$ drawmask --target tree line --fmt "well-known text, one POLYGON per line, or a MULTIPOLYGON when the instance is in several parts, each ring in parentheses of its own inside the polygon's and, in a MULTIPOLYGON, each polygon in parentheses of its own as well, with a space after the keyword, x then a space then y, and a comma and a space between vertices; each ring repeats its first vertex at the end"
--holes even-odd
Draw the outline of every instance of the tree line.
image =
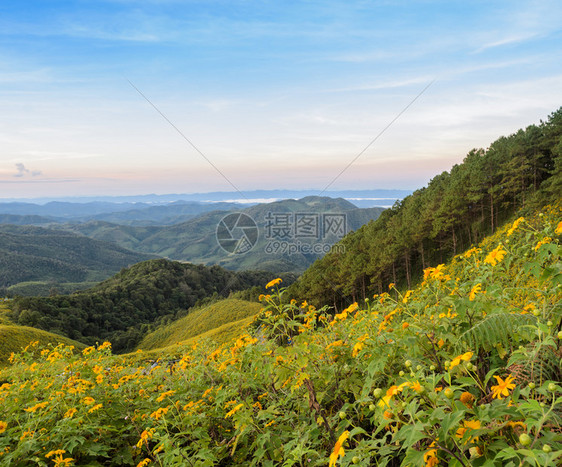
POLYGON ((561 199, 562 189, 562 107, 537 125, 531 125, 507 137, 501 137, 492 143, 488 149, 472 149, 461 163, 433 178, 427 186, 416 191, 387 210, 375 221, 369 223, 342 239, 340 246, 313 264, 291 288, 290 294, 310 301, 317 305, 330 304, 337 308, 386 290, 389 282, 410 288, 421 275, 424 268, 442 263, 494 231, 517 211, 561 199))

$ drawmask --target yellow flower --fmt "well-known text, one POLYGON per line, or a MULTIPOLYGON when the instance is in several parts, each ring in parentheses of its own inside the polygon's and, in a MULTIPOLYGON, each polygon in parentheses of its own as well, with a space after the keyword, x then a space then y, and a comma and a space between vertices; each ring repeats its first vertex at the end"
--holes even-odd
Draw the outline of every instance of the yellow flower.
POLYGON ((394 385, 389 388, 386 392, 386 395, 378 402, 378 406, 381 407, 389 406, 389 402, 391 401, 393 397, 403 391, 403 388, 406 387, 410 386, 410 382, 405 382, 399 385, 394 385))
POLYGON ((7 427, 8 426, 6 422, 2 421, 0 421, 0 433, 4 433, 6 431, 7 427))
POLYGON ((95 405, 88 411, 88 413, 92 413, 98 410, 103 407, 103 404, 100 403, 95 405))
POLYGON ((392 395, 389 395, 387 391, 387 395, 383 396, 379 401, 377 404, 378 406, 382 408, 386 407, 390 407, 390 402, 392 399, 392 395))
POLYGON ((21 435, 20 440, 21 441, 28 437, 31 438, 34 436, 35 432, 36 431, 31 430, 27 430, 21 435))
POLYGON ((107 341, 106 341, 101 345, 99 346, 97 350, 100 351, 107 349, 111 349, 111 343, 107 341))
POLYGON ((394 286, 395 288, 395 283, 390 283, 388 286, 389 290, 393 288, 394 286))
POLYGON ((44 456, 47 458, 49 458, 53 456, 61 455, 65 453, 66 453, 66 451, 62 449, 57 449, 59 450, 55 450, 51 451, 44 456))
POLYGON ((363 348, 365 344, 363 343, 365 342, 358 342, 354 345, 352 353, 352 357, 356 357, 358 354, 363 348))
POLYGON ((469 258, 474 254, 476 254, 480 252, 481 251, 479 248, 475 248, 475 247, 466 251, 463 255, 463 257, 468 259, 469 258))
POLYGON ((489 253, 484 260, 484 262, 492 265, 493 266, 502 261, 507 252, 500 244, 499 246, 489 253))
POLYGON ((472 430, 480 429, 481 427, 481 422, 478 420, 471 420, 467 421, 463 421, 464 426, 468 429, 474 429, 472 430))
POLYGON ((273 287, 278 284, 282 282, 282 280, 281 278, 277 278, 269 282, 266 286, 266 288, 270 288, 273 287))
POLYGON ((157 410, 150 414, 150 417, 156 420, 159 420, 164 415, 168 412, 169 408, 167 407, 163 408, 158 408, 157 410))
POLYGON ((444 264, 440 264, 434 268, 432 267, 424 269, 424 281, 430 278, 438 280, 449 280, 450 276, 444 274, 445 266, 444 264))
POLYGON ((144 430, 141 434, 140 438, 136 445, 139 449, 146 443, 148 439, 152 438, 154 430, 152 429, 147 429, 149 430, 144 430))
POLYGON ((9 383, 2 383, 4 384, 0 385, 0 391, 4 391, 9 389, 12 385, 9 383))
POLYGON ((144 467, 148 465, 151 461, 151 459, 147 458, 145 458, 145 459, 137 464, 137 467, 144 467))
POLYGON ((349 435, 349 431, 344 431, 335 444, 332 452, 329 457, 330 461, 329 463, 329 467, 335 466, 339 457, 343 457, 345 455, 345 451, 343 447, 344 442, 348 439, 349 435))
POLYGON ((402 300, 403 303, 407 303, 407 302, 409 298, 413 293, 413 290, 408 290, 404 296, 402 300))
POLYGON ((473 352, 467 352, 463 354, 454 358, 451 363, 449 369, 451 369, 457 366, 462 362, 460 361, 468 361, 472 358, 473 354, 473 352))
POLYGON ((422 393, 424 390, 423 386, 418 382, 420 381, 417 381, 411 385, 411 388, 418 393, 422 393))
POLYGON ((77 411, 77 409, 76 408, 72 408, 68 410, 67 410, 64 415, 64 418, 72 418, 73 416, 77 411))
POLYGON ((534 248, 535 251, 539 251, 537 250, 543 245, 552 241, 552 238, 550 237, 545 237, 541 240, 540 240, 534 248))
POLYGON ((520 217, 515 221, 514 222, 511 227, 507 232, 507 235, 508 237, 512 235, 513 233, 521 223, 522 222, 525 220, 524 217, 520 217))
POLYGON ((429 449, 424 455, 424 462, 426 462, 425 467, 432 467, 439 464, 439 460, 437 457, 437 449, 429 449))
MULTIPOLYGON (((467 431, 481 429, 481 424, 479 420, 472 420, 470 421, 463 421, 463 426, 458 428, 456 432, 456 438, 462 439, 467 431)), ((469 436, 465 443, 466 444, 474 440, 474 442, 478 442, 478 437, 469 436)))
POLYGON ((474 397, 470 392, 466 391, 462 393, 460 397, 460 401, 468 408, 472 408, 474 400, 476 399, 474 397))
POLYGON ((35 406, 23 409, 27 412, 33 413, 40 409, 44 408, 48 403, 46 400, 45 402, 37 403, 35 406))
POLYGON ((356 301, 348 307, 338 314, 335 314, 334 319, 334 320, 329 324, 333 326, 338 320, 343 320, 347 318, 348 314, 352 313, 358 309, 359 307, 356 301))
POLYGON ((237 405, 231 410, 226 414, 225 419, 230 417, 234 415, 236 412, 242 408, 244 404, 242 403, 241 403, 237 405))
POLYGON ((560 221, 557 226, 555 230, 555 234, 558 235, 562 234, 562 221, 560 221))
POLYGON ((176 391, 172 390, 165 392, 160 395, 156 400, 157 402, 161 402, 162 401, 167 397, 171 396, 171 395, 175 394, 176 391))
POLYGON ((91 405, 95 403, 95 399, 89 396, 88 396, 84 398, 82 402, 86 405, 91 405))
POLYGON ((498 383, 497 385, 491 387, 493 392, 492 396, 495 398, 501 399, 505 397, 509 396, 509 391, 515 388, 516 385, 512 382, 515 379, 514 376, 510 375, 503 380, 500 376, 494 375, 498 383))
POLYGON ((364 341, 370 336, 367 334, 363 334, 358 340, 358 341, 353 348, 352 355, 354 357, 356 357, 358 353, 362 350, 364 346, 364 341))
POLYGON ((55 462, 54 467, 66 467, 70 466, 74 463, 74 459, 72 458, 63 458, 61 454, 52 459, 55 462))
POLYGON ((478 283, 472 288, 470 293, 469 296, 469 300, 472 301, 474 300, 477 293, 481 292, 482 283, 478 283))

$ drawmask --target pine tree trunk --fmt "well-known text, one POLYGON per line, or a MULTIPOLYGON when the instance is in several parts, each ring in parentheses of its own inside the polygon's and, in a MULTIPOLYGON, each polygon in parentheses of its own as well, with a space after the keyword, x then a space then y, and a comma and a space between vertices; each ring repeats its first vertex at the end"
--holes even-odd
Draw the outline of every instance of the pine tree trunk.
POLYGON ((457 240, 455 231, 454 226, 452 230, 453 248, 453 254, 456 255, 457 249, 457 240))
POLYGON ((494 195, 490 194, 490 210, 491 228, 491 232, 493 235, 494 231, 494 209, 493 196, 494 195))
POLYGON ((362 274, 362 285, 363 301, 366 297, 366 289, 365 278, 365 274, 362 274))
POLYGON ((404 257, 405 261, 406 276, 408 288, 409 290, 411 287, 411 279, 410 274, 409 259, 409 255, 407 252, 404 257))

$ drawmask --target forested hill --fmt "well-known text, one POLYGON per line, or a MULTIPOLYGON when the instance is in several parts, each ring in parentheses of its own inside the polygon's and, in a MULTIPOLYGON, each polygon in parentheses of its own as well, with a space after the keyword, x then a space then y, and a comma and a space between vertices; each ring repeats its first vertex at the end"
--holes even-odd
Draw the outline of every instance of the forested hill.
POLYGON ((150 254, 134 252, 105 241, 96 240, 64 231, 30 226, 0 225, 0 288, 27 281, 81 282, 86 281, 100 281, 117 272, 122 268, 154 257, 150 254))
POLYGON ((35 327, 57 333, 87 344, 110 339, 116 352, 132 349, 155 322, 178 317, 178 311, 184 311, 192 307, 199 301, 214 295, 226 297, 232 292, 263 285, 273 278, 272 273, 260 272, 232 272, 217 266, 209 267, 159 259, 136 264, 91 289, 68 296, 18 298, 13 301, 9 317, 15 324, 35 327))
POLYGON ((379 218, 341 240, 340 247, 314 263, 291 289, 291 294, 312 300, 315 304, 329 303, 337 307, 358 299, 367 297, 374 291, 380 293, 392 282, 409 287, 425 268, 442 263, 453 255, 478 242, 519 210, 562 198, 562 107, 545 121, 496 140, 486 149, 472 149, 462 163, 432 179, 428 186, 415 192, 384 212, 379 218))

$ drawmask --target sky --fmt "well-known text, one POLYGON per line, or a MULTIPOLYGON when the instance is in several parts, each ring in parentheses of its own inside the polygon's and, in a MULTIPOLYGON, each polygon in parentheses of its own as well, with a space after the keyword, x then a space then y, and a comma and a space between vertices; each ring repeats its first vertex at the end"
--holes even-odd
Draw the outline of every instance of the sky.
POLYGON ((275 189, 415 189, 426 185, 431 178, 459 163, 472 148, 487 147, 497 138, 546 119, 562 102, 562 1, 507 1, 223 0, 153 0, 41 1, 1 0, 0 13, 0 198, 22 197, 183 193, 275 189))

